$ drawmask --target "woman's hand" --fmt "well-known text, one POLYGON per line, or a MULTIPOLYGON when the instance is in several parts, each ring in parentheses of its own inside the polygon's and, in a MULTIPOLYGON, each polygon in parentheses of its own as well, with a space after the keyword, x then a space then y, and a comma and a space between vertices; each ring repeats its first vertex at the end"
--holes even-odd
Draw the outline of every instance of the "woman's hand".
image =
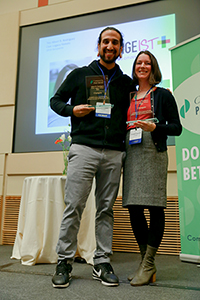
POLYGON ((156 127, 156 124, 152 122, 138 121, 134 123, 135 126, 140 128, 145 131, 150 132, 154 131, 156 127))
POLYGON ((84 104, 82 105, 78 105, 73 108, 73 115, 77 117, 83 117, 89 114, 90 112, 95 110, 95 108, 91 106, 87 105, 89 104, 84 104))

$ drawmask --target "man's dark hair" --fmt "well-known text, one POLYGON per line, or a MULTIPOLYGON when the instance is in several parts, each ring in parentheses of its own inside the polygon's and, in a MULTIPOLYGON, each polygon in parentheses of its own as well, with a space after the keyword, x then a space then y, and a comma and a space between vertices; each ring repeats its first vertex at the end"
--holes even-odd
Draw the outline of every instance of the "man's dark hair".
POLYGON ((106 31, 111 30, 116 31, 120 36, 120 46, 124 47, 123 46, 124 42, 123 37, 121 33, 117 28, 113 27, 107 27, 103 29, 100 34, 98 40, 98 44, 100 44, 101 43, 102 33, 106 31))

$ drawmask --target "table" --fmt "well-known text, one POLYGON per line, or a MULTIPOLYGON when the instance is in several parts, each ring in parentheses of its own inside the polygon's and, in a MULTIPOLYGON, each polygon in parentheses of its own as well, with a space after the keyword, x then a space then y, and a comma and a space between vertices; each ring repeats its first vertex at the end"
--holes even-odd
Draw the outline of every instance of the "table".
MULTIPOLYGON (((26 177, 24 180, 18 220, 18 226, 14 245, 11 258, 20 259, 23 265, 34 265, 38 263, 57 263, 57 254, 55 250, 58 239, 63 212, 65 207, 64 200, 64 190, 66 178, 65 176, 35 176, 33 177, 26 177)), ((77 249, 80 256, 85 259, 88 264, 93 264, 93 254, 96 247, 95 236, 95 204, 94 193, 95 185, 93 182, 92 190, 90 194, 85 208, 83 213, 78 236, 78 247, 77 249)))

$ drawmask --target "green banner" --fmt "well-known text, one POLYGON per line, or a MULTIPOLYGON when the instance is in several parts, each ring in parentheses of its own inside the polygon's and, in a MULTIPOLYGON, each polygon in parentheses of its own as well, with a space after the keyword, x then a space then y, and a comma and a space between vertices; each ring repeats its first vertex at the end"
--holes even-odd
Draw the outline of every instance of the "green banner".
POLYGON ((176 137, 176 151, 177 169, 178 187, 179 207, 180 223, 181 245, 181 252, 180 256, 181 260, 196 262, 200 262, 200 36, 188 41, 183 44, 171 49, 173 83, 174 93, 177 103, 181 120, 183 127, 183 131, 180 137, 176 137))

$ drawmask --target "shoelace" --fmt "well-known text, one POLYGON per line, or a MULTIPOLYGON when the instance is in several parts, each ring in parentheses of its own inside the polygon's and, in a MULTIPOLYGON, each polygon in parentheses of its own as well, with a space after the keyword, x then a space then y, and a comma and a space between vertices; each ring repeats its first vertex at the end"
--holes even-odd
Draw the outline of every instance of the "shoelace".
POLYGON ((107 263, 103 264, 102 265, 103 268, 106 272, 107 273, 113 274, 114 272, 111 265, 107 263))
POLYGON ((66 265, 65 263, 61 261, 61 262, 58 263, 56 272, 58 275, 61 274, 68 272, 70 272, 70 265, 66 265))

